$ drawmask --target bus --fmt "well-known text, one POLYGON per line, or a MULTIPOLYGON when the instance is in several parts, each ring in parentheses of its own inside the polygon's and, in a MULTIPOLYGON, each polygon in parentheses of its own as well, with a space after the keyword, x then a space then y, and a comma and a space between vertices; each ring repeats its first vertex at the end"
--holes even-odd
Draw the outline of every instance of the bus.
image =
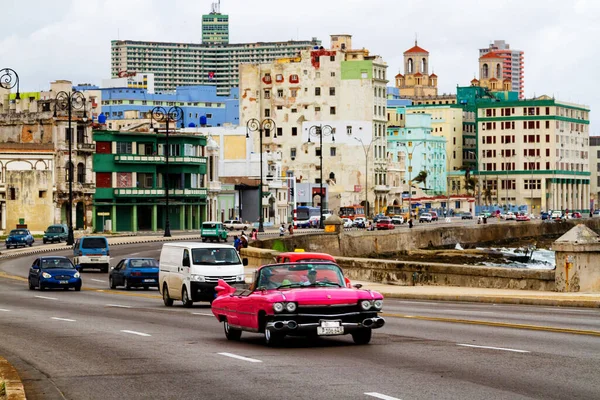
POLYGON ((395 215, 403 216, 406 221, 410 218, 409 217, 408 207, 405 206, 403 207, 399 205, 390 205, 385 208, 387 209, 386 210, 385 215, 390 217, 397 216, 395 215))
POLYGON ((296 219, 294 222, 294 227, 308 228, 310 226, 311 216, 314 222, 315 218, 320 219, 320 207, 302 206, 298 206, 296 209, 296 219))
POLYGON ((339 217, 342 218, 348 218, 352 220, 353 220, 357 217, 361 217, 366 218, 364 206, 360 205, 353 205, 351 206, 346 206, 340 207, 339 213, 339 217))

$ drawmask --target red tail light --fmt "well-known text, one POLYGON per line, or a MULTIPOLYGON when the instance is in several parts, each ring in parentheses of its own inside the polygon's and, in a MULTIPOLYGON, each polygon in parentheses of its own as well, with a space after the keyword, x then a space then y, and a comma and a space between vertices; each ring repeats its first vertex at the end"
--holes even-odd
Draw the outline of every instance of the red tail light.
POLYGON ((133 272, 132 271, 131 276, 142 276, 142 273, 140 272, 133 272))
POLYGON ((83 255, 82 251, 79 251, 79 256, 82 256, 83 255))

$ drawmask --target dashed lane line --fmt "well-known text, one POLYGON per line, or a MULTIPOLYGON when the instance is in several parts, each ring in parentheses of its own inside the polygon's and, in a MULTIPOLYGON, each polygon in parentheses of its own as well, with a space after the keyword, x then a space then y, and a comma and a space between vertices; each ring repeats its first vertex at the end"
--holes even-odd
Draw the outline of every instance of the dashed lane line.
POLYGON ((125 305, 111 304, 107 304, 104 306, 108 307, 123 308, 132 308, 132 306, 125 305))
POLYGON ((150 337, 151 335, 149 334, 135 331, 127 330, 121 330, 121 332, 136 335, 146 337, 150 337))
POLYGON ((37 298, 51 300, 58 300, 57 298, 42 296, 37 295, 33 297, 37 298))
POLYGON ((107 282, 103 280, 95 279, 89 279, 92 281, 106 284, 107 282))
POLYGON ((234 354, 230 353, 223 352, 221 353, 217 353, 220 355, 249 362, 256 363, 262 363, 262 361, 257 359, 249 358, 234 354))
POLYGON ((12 310, 4 309, 0 309, 0 312, 9 312, 12 310))
POLYGON ((72 319, 63 318, 55 317, 51 317, 51 319, 60 321, 71 322, 76 322, 76 320, 72 319))
POLYGON ((383 394, 375 392, 365 392, 364 394, 368 396, 369 396, 384 400, 401 400, 401 399, 383 394))
POLYGON ((467 344, 457 344, 457 346, 485 349, 496 350, 513 352, 522 353, 530 353, 530 351, 515 349, 497 347, 487 346, 482 346, 467 344))
POLYGON ((212 317, 213 315, 214 314, 204 313, 192 313, 192 315, 210 316, 212 317))

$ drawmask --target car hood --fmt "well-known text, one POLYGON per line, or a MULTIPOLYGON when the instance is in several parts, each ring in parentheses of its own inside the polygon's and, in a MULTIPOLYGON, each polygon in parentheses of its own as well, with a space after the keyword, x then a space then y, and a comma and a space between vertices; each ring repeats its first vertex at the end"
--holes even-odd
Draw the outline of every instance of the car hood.
POLYGON ((67 275, 72 276, 78 271, 75 269, 68 269, 51 268, 47 269, 42 269, 42 272, 44 272, 48 273, 53 276, 63 275, 67 275))
POLYGON ((383 297, 380 293, 371 291, 346 288, 329 288, 317 287, 315 288, 310 287, 306 288, 275 290, 269 291, 269 297, 273 302, 284 301, 290 302, 291 301, 296 302, 300 305, 316 305, 329 304, 333 305, 338 304, 353 304, 365 299, 371 300, 376 299, 382 299, 383 297))

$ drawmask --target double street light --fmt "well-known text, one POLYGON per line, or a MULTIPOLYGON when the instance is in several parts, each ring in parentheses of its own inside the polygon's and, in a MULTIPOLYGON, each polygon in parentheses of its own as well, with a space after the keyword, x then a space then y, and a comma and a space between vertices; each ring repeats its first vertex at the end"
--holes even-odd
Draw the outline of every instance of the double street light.
POLYGON ((367 147, 361 138, 354 137, 357 141, 361 143, 363 149, 365 154, 365 210, 365 214, 368 219, 369 215, 369 211, 368 194, 368 155, 374 142, 378 141, 382 138, 377 137, 372 140, 367 147))
POLYGON ((319 152, 320 166, 320 219, 319 226, 322 230, 324 227, 323 214, 323 207, 326 197, 323 190, 323 136, 332 136, 332 142, 335 142, 335 135, 334 137, 335 130, 329 125, 314 125, 309 128, 308 133, 308 143, 311 143, 311 136, 319 138, 320 154, 319 152))
POLYGON ((247 121, 246 128, 247 128, 246 137, 248 140, 250 132, 259 132, 259 143, 260 165, 260 173, 259 196, 258 202, 259 214, 259 223, 258 232, 264 232, 264 223, 262 202, 263 194, 263 132, 265 136, 270 136, 272 131, 274 139, 276 136, 276 124, 274 120, 270 118, 260 120, 253 118, 247 121))
POLYGON ((72 125, 72 111, 83 110, 83 119, 84 124, 87 120, 86 107, 86 100, 85 95, 81 92, 76 90, 70 91, 72 92, 62 91, 58 92, 55 99, 54 118, 58 118, 57 111, 67 111, 68 115, 68 127, 67 131, 68 151, 68 194, 69 198, 67 210, 68 235, 66 245, 74 245, 74 238, 72 218, 73 198, 73 189, 72 191, 74 167, 72 161, 72 142, 73 138, 72 125))
POLYGON ((154 128, 153 124, 153 121, 160 123, 164 122, 166 127, 166 139, 165 143, 166 147, 165 154, 165 175, 164 179, 165 195, 165 206, 166 210, 165 223, 164 237, 171 237, 169 211, 169 156, 170 152, 169 141, 169 124, 172 120, 176 129, 177 125, 177 122, 181 122, 181 128, 183 128, 184 112, 180 107, 174 106, 168 109, 168 110, 163 107, 157 106, 152 109, 150 113, 150 128, 154 130, 158 134, 159 128, 154 128))
POLYGON ((20 101, 19 84, 19 77, 17 73, 13 69, 9 68, 0 69, 0 87, 10 90, 16 86, 17 90, 15 99, 20 101))

